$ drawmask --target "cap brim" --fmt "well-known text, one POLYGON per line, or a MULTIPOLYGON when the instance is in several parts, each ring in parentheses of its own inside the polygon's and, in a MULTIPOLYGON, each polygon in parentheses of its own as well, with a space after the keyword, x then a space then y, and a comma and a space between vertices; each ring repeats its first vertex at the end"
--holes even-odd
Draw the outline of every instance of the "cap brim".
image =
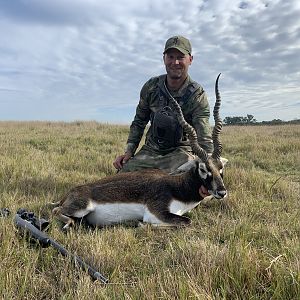
POLYGON ((169 47, 164 50, 163 54, 165 54, 168 50, 172 49, 176 49, 182 53, 186 55, 188 54, 191 55, 187 50, 180 47, 172 46, 173 47, 169 47))

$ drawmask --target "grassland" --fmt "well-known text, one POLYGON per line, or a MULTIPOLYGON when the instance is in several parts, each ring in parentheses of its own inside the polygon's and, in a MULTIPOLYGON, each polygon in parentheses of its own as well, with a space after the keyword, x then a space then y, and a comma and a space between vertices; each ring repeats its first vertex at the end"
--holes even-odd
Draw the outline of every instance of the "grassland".
POLYGON ((190 213, 193 223, 189 228, 173 230, 154 229, 150 227, 138 228, 122 225, 101 229, 92 230, 82 227, 65 234, 60 230, 60 224, 52 219, 47 203, 56 201, 73 186, 98 179, 115 172, 111 164, 116 155, 122 153, 129 127, 107 125, 94 122, 57 123, 37 122, 0 122, 0 207, 8 207, 13 214, 8 218, 0 218, 0 298, 5 299, 283 299, 300 299, 300 207, 299 203, 300 185, 300 125, 240 127, 225 127, 222 134, 223 156, 229 159, 225 174, 225 182, 229 191, 229 198, 223 201, 212 200, 202 204, 190 213), (86 259, 110 279, 111 284, 105 286, 91 280, 87 273, 73 267, 72 262, 58 254, 54 249, 33 247, 20 237, 13 223, 13 215, 19 207, 24 207, 51 220, 49 234, 71 251, 86 259))

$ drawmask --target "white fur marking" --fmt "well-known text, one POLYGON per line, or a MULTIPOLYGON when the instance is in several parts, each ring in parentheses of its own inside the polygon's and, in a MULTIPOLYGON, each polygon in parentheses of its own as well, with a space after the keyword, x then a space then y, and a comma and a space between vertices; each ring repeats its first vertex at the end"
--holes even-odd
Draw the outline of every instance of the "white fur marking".
POLYGON ((171 213, 178 215, 180 215, 180 216, 188 212, 197 206, 200 202, 196 202, 186 203, 181 202, 175 199, 173 199, 170 204, 169 209, 171 213))
POLYGON ((159 219, 146 208, 144 217, 143 222, 148 223, 155 227, 167 227, 165 228, 176 226, 175 224, 172 224, 164 222, 159 219))
POLYGON ((228 161, 229 160, 223 157, 220 157, 221 163, 222 161, 223 167, 224 167, 228 161))
POLYGON ((146 208, 145 211, 144 217, 143 218, 143 222, 145 222, 153 224, 162 224, 164 223, 160 220, 146 208))
POLYGON ((129 203, 118 203, 98 204, 94 202, 94 210, 86 217, 88 222, 92 225, 108 225, 116 223, 120 223, 127 220, 143 220, 144 215, 145 211, 145 207, 143 204, 129 203))
POLYGON ((199 166, 198 170, 200 177, 204 179, 204 181, 207 177, 207 172, 208 172, 205 164, 204 163, 200 163, 199 166))
POLYGON ((78 210, 74 215, 74 217, 79 218, 81 218, 85 216, 89 213, 93 211, 95 209, 95 205, 94 205, 93 201, 90 201, 87 206, 86 209, 78 210))

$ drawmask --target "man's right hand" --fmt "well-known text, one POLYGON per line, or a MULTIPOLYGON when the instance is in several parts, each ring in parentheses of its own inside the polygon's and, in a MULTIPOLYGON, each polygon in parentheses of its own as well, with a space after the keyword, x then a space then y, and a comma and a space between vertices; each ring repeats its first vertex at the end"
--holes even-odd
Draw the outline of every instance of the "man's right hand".
POLYGON ((132 157, 132 153, 128 151, 126 153, 117 157, 113 163, 114 167, 119 170, 122 169, 123 165, 132 157))

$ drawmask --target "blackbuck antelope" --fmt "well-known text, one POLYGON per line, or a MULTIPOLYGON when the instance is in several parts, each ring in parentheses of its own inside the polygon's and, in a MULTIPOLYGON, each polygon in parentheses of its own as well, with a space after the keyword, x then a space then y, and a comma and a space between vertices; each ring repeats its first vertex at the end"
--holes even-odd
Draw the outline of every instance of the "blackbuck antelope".
POLYGON ((188 171, 175 175, 171 175, 159 170, 144 170, 127 173, 121 173, 103 178, 95 182, 75 187, 60 201, 54 204, 53 214, 66 225, 62 228, 66 229, 74 223, 74 218, 84 218, 87 223, 93 226, 104 226, 131 220, 141 221, 158 226, 182 226, 191 224, 191 219, 183 215, 198 205, 203 198, 200 192, 204 189, 218 199, 224 198, 227 193, 222 177, 223 168, 226 161, 220 158, 222 147, 219 137, 222 127, 222 123, 219 113, 221 100, 218 88, 219 73, 215 86, 216 100, 213 112, 215 123, 212 135, 214 147, 213 154, 209 155, 199 146, 194 128, 185 121, 180 107, 174 98, 170 95, 170 102, 178 116, 179 121, 183 128, 188 134, 193 152, 199 157, 190 164, 188 171))

